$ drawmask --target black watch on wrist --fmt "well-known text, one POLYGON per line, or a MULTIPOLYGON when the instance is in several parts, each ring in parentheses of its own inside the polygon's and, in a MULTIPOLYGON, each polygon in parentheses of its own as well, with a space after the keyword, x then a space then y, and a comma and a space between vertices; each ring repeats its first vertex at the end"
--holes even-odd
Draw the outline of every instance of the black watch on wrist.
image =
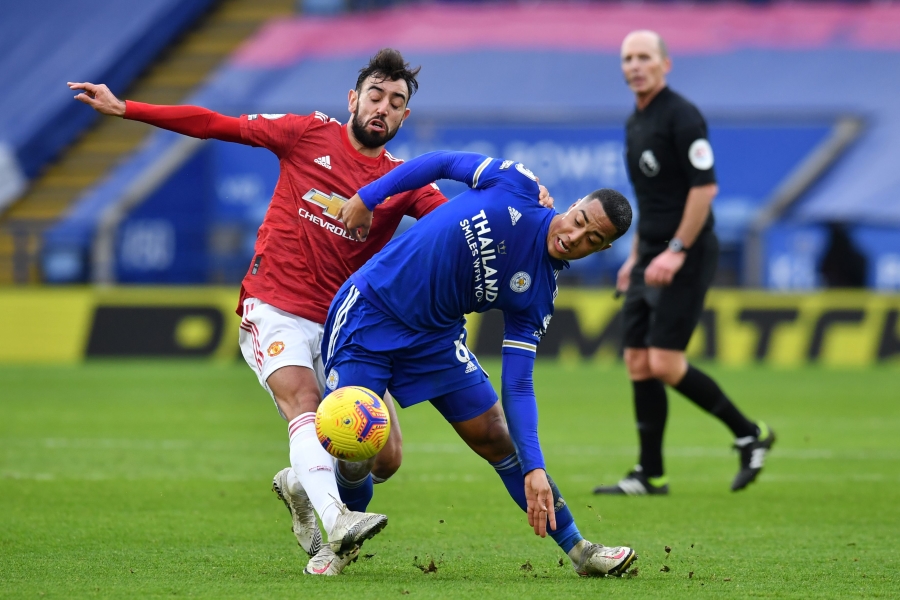
POLYGON ((682 240, 678 238, 672 238, 669 242, 668 246, 668 250, 674 253, 679 253, 687 250, 682 240))

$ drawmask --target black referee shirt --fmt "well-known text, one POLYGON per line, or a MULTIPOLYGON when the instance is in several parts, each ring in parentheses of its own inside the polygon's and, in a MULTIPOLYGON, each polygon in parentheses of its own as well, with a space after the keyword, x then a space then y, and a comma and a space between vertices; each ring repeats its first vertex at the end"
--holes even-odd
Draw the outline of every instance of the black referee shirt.
MULTIPOLYGON (((690 187, 716 183, 712 149, 708 141, 707 124, 698 109, 683 97, 666 87, 641 111, 635 110, 626 123, 626 163, 637 198, 639 213, 638 235, 643 242, 663 243, 672 238, 681 221, 690 187)), ((714 219, 711 211, 701 233, 712 229, 714 219)))

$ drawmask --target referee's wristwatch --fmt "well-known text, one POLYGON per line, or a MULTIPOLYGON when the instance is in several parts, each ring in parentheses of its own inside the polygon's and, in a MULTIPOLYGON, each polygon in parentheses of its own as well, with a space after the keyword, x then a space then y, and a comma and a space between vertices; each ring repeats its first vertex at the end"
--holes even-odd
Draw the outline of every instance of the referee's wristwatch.
POLYGON ((668 246, 668 250, 674 253, 678 253, 683 252, 687 250, 682 240, 678 238, 672 238, 669 242, 668 246))

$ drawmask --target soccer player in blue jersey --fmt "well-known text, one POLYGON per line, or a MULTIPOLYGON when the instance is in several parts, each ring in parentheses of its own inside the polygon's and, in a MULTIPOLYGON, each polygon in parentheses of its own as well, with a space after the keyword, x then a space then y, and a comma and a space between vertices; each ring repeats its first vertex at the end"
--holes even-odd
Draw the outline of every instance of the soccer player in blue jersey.
MULTIPOLYGON (((557 289, 556 276, 567 262, 605 249, 631 226, 631 207, 622 195, 612 190, 598 190, 576 202, 562 216, 539 206, 537 178, 520 163, 470 153, 434 152, 406 163, 364 188, 343 207, 341 216, 348 230, 364 238, 375 206, 395 194, 443 178, 465 182, 471 189, 430 213, 373 257, 345 283, 331 304, 322 341, 329 389, 358 384, 383 395, 387 388, 402 408, 429 400, 474 451, 491 463, 516 503, 527 513, 529 525, 543 538, 548 532, 571 559, 576 572, 581 576, 622 575, 636 558, 629 547, 606 547, 583 540, 561 494, 546 472, 537 431, 537 411, 532 376, 536 348, 550 321, 557 289), (486 374, 466 346, 465 313, 502 309, 506 328, 502 351, 502 408, 486 374)), ((371 498, 371 487, 362 487, 361 497, 342 497, 352 510, 361 510, 371 498)))

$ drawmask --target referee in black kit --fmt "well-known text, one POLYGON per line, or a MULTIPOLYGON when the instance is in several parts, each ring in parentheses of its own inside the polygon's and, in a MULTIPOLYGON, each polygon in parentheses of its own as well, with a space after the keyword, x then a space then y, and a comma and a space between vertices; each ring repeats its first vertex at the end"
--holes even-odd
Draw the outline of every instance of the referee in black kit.
POLYGON ((639 206, 639 223, 630 255, 617 274, 617 290, 626 294, 623 310, 624 358, 632 384, 640 447, 639 464, 617 484, 594 488, 596 494, 667 494, 669 489, 663 466, 662 445, 668 410, 666 388, 667 384, 723 422, 735 434, 735 446, 740 452, 740 470, 732 482, 731 490, 741 490, 756 478, 775 439, 774 432, 761 422, 752 422, 731 402, 713 379, 686 361, 685 350, 702 313, 705 295, 712 281, 718 260, 718 242, 713 230, 713 217, 710 207, 717 191, 712 148, 707 139, 707 123, 694 105, 667 87, 666 78, 672 64, 662 37, 651 31, 634 31, 623 40, 621 62, 627 84, 635 95, 636 108, 626 124, 626 161, 639 206))

